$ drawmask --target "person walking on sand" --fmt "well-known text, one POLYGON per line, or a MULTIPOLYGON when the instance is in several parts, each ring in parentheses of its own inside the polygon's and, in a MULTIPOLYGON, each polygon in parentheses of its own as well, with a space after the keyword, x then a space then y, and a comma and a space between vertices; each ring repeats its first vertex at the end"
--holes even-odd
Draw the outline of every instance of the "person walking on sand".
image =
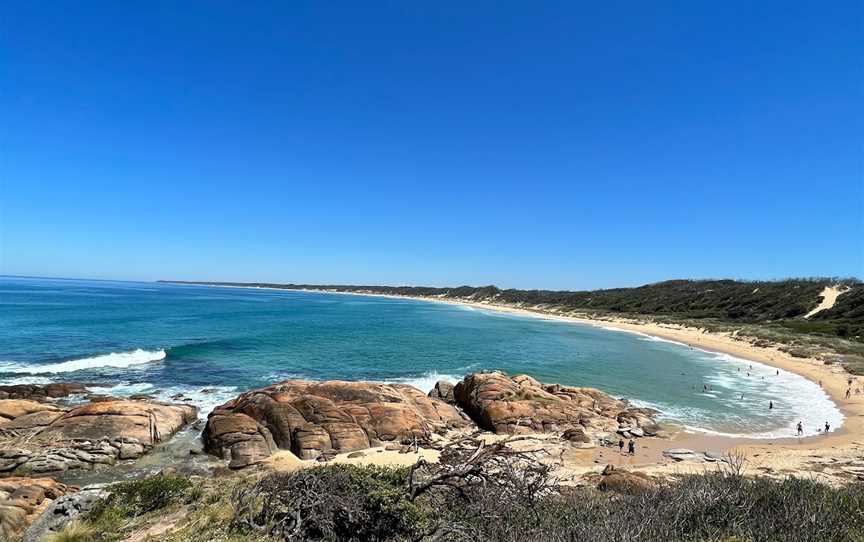
POLYGON ((825 424, 824 428, 824 432, 827 433, 830 431, 830 427, 829 422, 826 421, 825 424))
POLYGON ((635 441, 631 438, 628 443, 628 452, 630 456, 635 455, 635 441))
POLYGON ((851 395, 851 388, 848 388, 845 395, 845 399, 850 399, 851 395))
POLYGON ((802 436, 803 434, 803 425, 801 421, 799 421, 797 425, 797 434, 798 436, 802 436))
POLYGON ((618 445, 619 449, 619 454, 623 454, 623 450, 624 444, 623 438, 620 438, 619 441, 618 445))

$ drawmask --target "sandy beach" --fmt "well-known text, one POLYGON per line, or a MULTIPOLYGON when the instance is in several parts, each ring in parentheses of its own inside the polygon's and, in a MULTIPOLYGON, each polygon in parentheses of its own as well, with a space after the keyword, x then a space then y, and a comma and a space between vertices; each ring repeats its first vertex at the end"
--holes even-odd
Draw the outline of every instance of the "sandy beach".
MULTIPOLYGON (((793 475, 810 476, 833 483, 864 477, 864 394, 855 394, 854 389, 864 387, 864 379, 853 377, 840 366, 828 365, 818 358, 796 358, 774 347, 760 347, 733 333, 715 333, 690 327, 624 319, 596 319, 565 316, 546 311, 541 307, 518 307, 471 301, 423 297, 396 296, 383 294, 316 290, 321 292, 407 299, 450 304, 509 313, 517 315, 562 321, 648 335, 757 362, 791 372, 820 384, 845 417, 842 427, 827 434, 803 438, 753 439, 728 437, 677 430, 667 439, 639 439, 636 455, 620 455, 617 450, 606 448, 568 451, 564 456, 564 471, 577 475, 598 470, 609 463, 659 475, 693 472, 717 468, 717 463, 677 462, 664 456, 663 451, 672 448, 684 448, 700 452, 711 451, 723 454, 733 451, 745 455, 748 473, 778 476, 793 475), (850 377, 854 379, 853 393, 849 399, 844 398, 850 377)), ((375 463, 404 464, 406 458, 393 452, 375 455, 375 463)))

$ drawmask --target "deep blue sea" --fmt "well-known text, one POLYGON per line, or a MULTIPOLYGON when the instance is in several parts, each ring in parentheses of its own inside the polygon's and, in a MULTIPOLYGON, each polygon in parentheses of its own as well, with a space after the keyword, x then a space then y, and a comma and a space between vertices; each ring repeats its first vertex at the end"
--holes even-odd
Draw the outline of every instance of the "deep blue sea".
POLYGON ((116 395, 146 393, 167 399, 181 392, 201 407, 203 414, 244 390, 289 378, 368 380, 411 383, 427 392, 438 379, 456 380, 469 371, 501 369, 511 373, 525 373, 546 382, 596 387, 610 394, 660 409, 666 417, 694 430, 765 437, 791 436, 798 419, 804 420, 808 435, 827 421, 839 428, 843 417, 819 386, 796 375, 744 360, 638 334, 432 302, 338 294, 168 284, 0 277, 0 383, 71 381, 108 385, 93 390, 116 395))

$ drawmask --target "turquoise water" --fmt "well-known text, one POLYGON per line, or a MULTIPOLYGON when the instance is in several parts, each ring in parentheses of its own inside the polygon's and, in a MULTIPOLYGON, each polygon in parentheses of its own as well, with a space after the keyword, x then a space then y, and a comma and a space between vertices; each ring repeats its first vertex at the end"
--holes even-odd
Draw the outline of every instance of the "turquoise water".
POLYGON ((750 362, 636 334, 432 302, 337 294, 123 282, 9 278, 0 278, 0 383, 75 381, 113 386, 111 390, 94 387, 96 391, 115 394, 151 393, 166 399, 180 393, 207 411, 244 390, 289 378, 370 380, 411 383, 427 391, 438 378, 456 380, 467 372, 493 368, 515 373, 527 373, 543 381, 599 388, 610 394, 661 409, 668 418, 695 429, 728 434, 746 434, 764 437, 792 435, 795 422, 802 419, 809 434, 826 421, 839 428, 842 417, 819 386, 795 375, 750 362))

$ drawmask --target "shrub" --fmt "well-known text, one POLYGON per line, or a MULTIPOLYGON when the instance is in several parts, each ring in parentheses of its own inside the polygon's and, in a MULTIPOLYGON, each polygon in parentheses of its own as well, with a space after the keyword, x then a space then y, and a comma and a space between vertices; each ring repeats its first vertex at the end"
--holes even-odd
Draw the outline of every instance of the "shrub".
POLYGON ((249 488, 237 488, 234 499, 237 512, 234 519, 235 528, 255 532, 264 531, 288 541, 324 540, 345 541, 387 540, 417 537, 427 521, 422 508, 409 500, 405 488, 407 471, 403 469, 334 465, 301 470, 293 473, 269 475, 249 488))
POLYGON ((194 491, 189 491, 193 484, 185 477, 160 475, 144 479, 119 483, 111 487, 111 494, 104 503, 120 508, 125 516, 129 517, 138 516, 164 507, 171 503, 179 500, 189 492, 194 498, 194 491))
POLYGON ((95 530, 91 525, 74 520, 64 527, 61 531, 51 535, 46 538, 46 542, 90 542, 94 540, 95 530))

